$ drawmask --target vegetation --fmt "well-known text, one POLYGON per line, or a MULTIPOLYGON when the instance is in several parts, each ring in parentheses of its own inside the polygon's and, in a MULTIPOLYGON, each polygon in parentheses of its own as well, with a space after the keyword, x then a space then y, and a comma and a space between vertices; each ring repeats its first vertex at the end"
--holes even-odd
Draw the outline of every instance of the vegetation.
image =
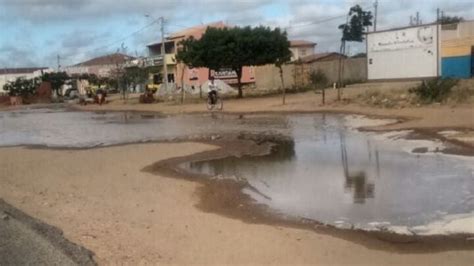
POLYGON ((367 54, 363 52, 359 53, 358 53, 350 57, 353 58, 363 58, 367 57, 367 54))
POLYGON ((66 72, 54 72, 52 73, 44 73, 41 78, 43 82, 50 82, 51 84, 52 89, 56 94, 58 96, 62 96, 62 87, 70 78, 66 72))
MULTIPOLYGON (((365 11, 358 5, 354 5, 356 6, 351 7, 348 14, 346 23, 342 24, 338 27, 342 32, 340 51, 344 56, 346 47, 346 42, 363 42, 365 33, 368 31, 368 26, 371 26, 373 17, 372 13, 369 11, 365 11)), ((338 96, 338 100, 342 99, 340 89, 342 87, 343 79, 344 66, 343 65, 343 58, 341 57, 339 61, 339 77, 338 96)))
POLYGON ((329 81, 328 80, 327 76, 319 69, 316 71, 312 70, 309 75, 310 83, 317 89, 321 89, 327 87, 329 81))
POLYGON ((347 20, 348 20, 345 24, 341 24, 338 28, 342 31, 342 39, 341 37, 342 42, 361 42, 364 40, 364 36, 366 32, 367 27, 372 25, 372 21, 373 17, 372 13, 369 11, 365 11, 358 5, 354 5, 356 6, 351 7, 349 11, 347 20))
POLYGON ((241 28, 237 27, 229 28, 213 28, 209 27, 200 40, 196 40, 192 37, 181 42, 181 48, 178 52, 177 57, 178 61, 185 63, 188 67, 205 67, 217 71, 224 68, 232 69, 237 75, 239 99, 243 96, 242 85, 242 72, 244 66, 254 66, 270 64, 274 64, 282 70, 281 66, 290 60, 291 54, 286 33, 277 28, 273 30, 267 27, 258 27, 254 28, 248 27, 241 28))
POLYGON ((426 103, 441 102, 445 101, 449 95, 452 89, 457 83, 459 81, 452 79, 444 79, 438 78, 427 81, 423 81, 422 84, 417 87, 410 89, 409 92, 416 94, 422 103, 426 103))
POLYGON ((316 89, 321 89, 322 91, 322 104, 325 104, 325 87, 327 87, 329 81, 328 80, 327 76, 319 69, 316 71, 312 70, 310 73, 309 78, 310 82, 314 87, 316 89))
POLYGON ((127 86, 134 86, 146 83, 148 79, 149 73, 147 69, 135 66, 135 67, 124 68, 126 69, 125 70, 122 77, 123 80, 127 86))
POLYGON ((444 25, 447 24, 451 24, 458 23, 464 21, 464 19, 463 17, 453 16, 441 16, 443 17, 439 18, 439 22, 444 25))
POLYGON ((37 79, 29 79, 19 78, 14 81, 8 83, 4 85, 3 89, 8 92, 9 96, 13 97, 20 96, 25 98, 35 94, 38 81, 37 79))

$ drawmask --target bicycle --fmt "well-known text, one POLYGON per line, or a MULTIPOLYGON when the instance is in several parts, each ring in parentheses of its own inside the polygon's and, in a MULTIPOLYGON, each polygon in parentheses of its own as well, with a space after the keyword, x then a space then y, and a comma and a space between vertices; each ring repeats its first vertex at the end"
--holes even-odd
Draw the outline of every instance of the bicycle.
POLYGON ((213 110, 217 110, 221 111, 223 108, 223 102, 221 98, 218 94, 217 92, 214 94, 209 94, 207 98, 206 104, 209 111, 213 110))

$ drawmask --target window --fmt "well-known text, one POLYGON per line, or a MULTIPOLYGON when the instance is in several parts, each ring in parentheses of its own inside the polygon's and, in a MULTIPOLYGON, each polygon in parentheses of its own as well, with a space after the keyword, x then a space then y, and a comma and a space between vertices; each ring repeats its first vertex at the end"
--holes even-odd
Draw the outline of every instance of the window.
POLYGON ((306 56, 306 49, 301 49, 300 52, 300 56, 302 57, 306 56))

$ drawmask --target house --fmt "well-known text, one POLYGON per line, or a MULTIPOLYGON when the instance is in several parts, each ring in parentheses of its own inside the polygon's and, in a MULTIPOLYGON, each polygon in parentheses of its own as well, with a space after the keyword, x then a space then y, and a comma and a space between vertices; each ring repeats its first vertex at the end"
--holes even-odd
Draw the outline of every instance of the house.
POLYGON ((450 78, 470 78, 474 76, 474 21, 464 21, 457 23, 449 24, 441 26, 441 73, 443 77, 450 78))
MULTIPOLYGON (((206 68, 190 68, 183 64, 176 61, 176 54, 179 48, 179 42, 192 36, 196 39, 200 39, 208 27, 219 28, 231 27, 222 22, 217 22, 204 25, 200 25, 188 28, 171 34, 165 41, 165 55, 161 54, 162 42, 148 44, 149 57, 146 60, 145 65, 151 68, 153 84, 160 84, 163 71, 165 64, 168 73, 167 79, 169 83, 175 83, 179 87, 183 86, 181 80, 183 80, 184 86, 190 87, 193 86, 199 86, 208 81, 211 76, 224 81, 229 85, 233 85, 237 84, 237 76, 234 71, 227 69, 222 69, 218 71, 211 71, 206 68)), ((255 82, 253 67, 244 67, 242 75, 242 83, 246 84, 255 82)))
POLYGON ((107 55, 97 57, 75 65, 66 67, 64 70, 70 75, 90 74, 94 74, 101 77, 106 77, 110 76, 113 72, 123 67, 123 65, 130 61, 136 58, 123 54, 119 53, 114 53, 107 55))
POLYGON ((53 72, 54 70, 50 68, 46 67, 30 67, 28 68, 0 68, 0 94, 2 94, 6 93, 3 89, 3 88, 6 83, 14 81, 19 78, 31 79, 34 78, 41 77, 42 74, 45 73, 53 72))
POLYGON ((304 57, 313 55, 315 53, 314 51, 317 44, 313 42, 302 40, 294 40, 290 41, 290 50, 292 53, 291 61, 295 61, 300 59, 304 57))

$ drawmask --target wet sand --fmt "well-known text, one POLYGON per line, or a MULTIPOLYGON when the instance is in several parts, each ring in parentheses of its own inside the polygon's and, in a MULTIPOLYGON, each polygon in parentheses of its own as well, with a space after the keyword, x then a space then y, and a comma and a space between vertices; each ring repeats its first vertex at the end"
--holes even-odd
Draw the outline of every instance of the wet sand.
MULTIPOLYGON (((62 229, 66 238, 93 251, 97 262, 104 264, 124 263, 128 264, 149 263, 208 264, 212 263, 283 264, 309 263, 316 264, 370 264, 374 265, 391 264, 430 264, 469 265, 474 259, 472 250, 458 247, 446 248, 411 249, 413 243, 395 244, 362 234, 345 236, 302 228, 287 226, 283 224, 254 223, 217 214, 212 210, 203 208, 203 193, 210 196, 218 191, 209 191, 205 184, 184 179, 174 178, 173 173, 164 171, 149 173, 150 167, 159 161, 215 150, 218 146, 201 143, 186 142, 182 143, 167 143, 137 144, 85 150, 67 150, 33 149, 20 147, 0 148, 0 166, 2 170, 0 192, 3 198, 14 206, 47 223, 62 229)), ((265 152, 264 149, 251 152, 265 152)))

